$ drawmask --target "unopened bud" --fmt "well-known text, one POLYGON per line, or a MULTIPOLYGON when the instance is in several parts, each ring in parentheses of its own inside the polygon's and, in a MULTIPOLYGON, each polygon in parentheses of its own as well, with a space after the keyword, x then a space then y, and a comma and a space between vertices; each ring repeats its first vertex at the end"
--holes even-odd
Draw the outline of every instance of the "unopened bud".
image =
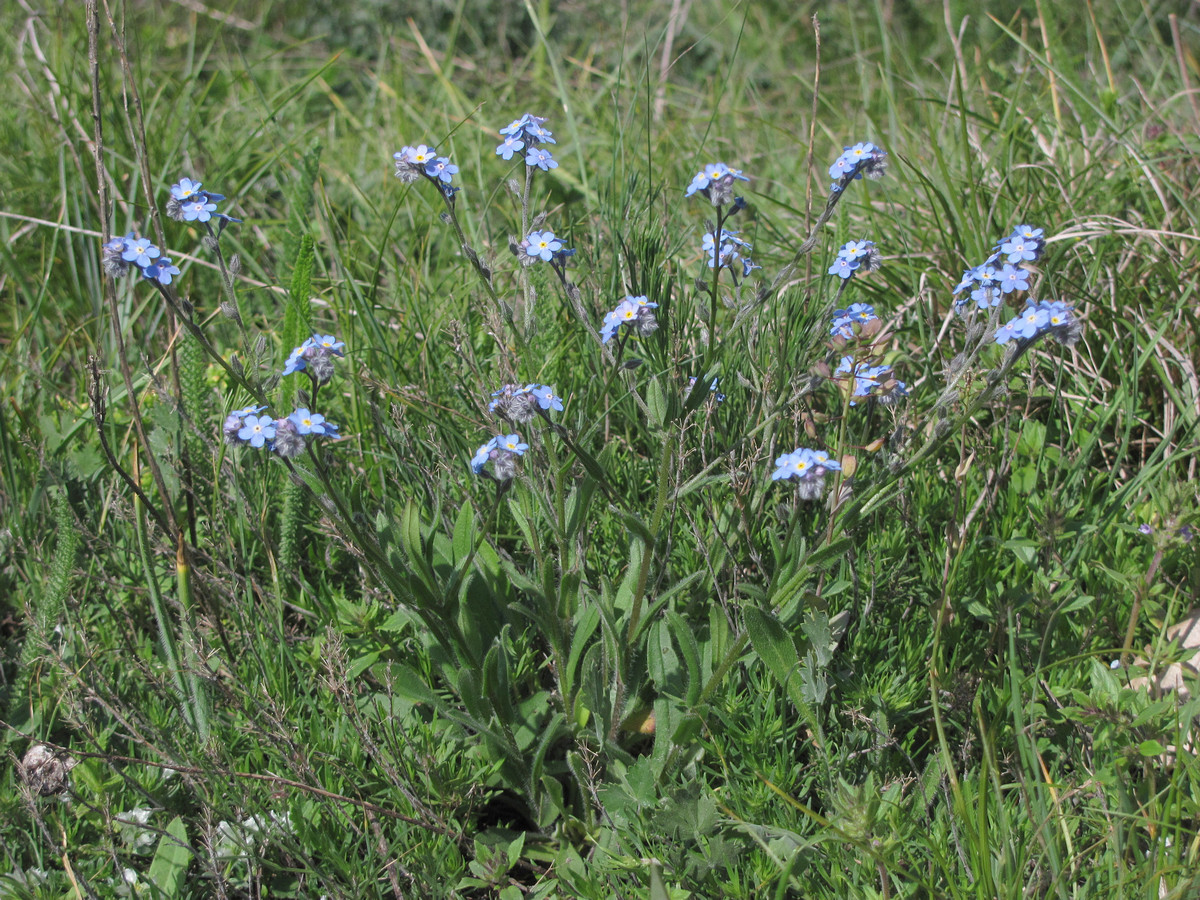
POLYGON ((230 259, 228 267, 231 274, 236 276, 240 274, 242 270, 242 263, 240 254, 233 254, 230 259))

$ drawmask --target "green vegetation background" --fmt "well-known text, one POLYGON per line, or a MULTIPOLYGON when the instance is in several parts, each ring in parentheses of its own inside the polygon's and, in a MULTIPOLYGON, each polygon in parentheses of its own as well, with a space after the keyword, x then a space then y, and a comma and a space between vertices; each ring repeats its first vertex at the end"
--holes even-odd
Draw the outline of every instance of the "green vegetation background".
MULTIPOLYGON (((1196 429, 1200 406, 1196 313, 1200 109, 1197 8, 1182 2, 992 3, 593 2, 123 3, 101 7, 97 75, 111 209, 99 209, 85 5, 19 0, 0 11, 6 98, 0 121, 0 897, 337 897, 1193 897, 1200 888, 1200 781, 1187 735, 1197 702, 1131 689, 1135 655, 1172 659, 1165 630, 1195 605, 1196 429), (679 488, 670 539, 653 534, 656 610, 640 633, 643 715, 583 671, 622 655, 608 623, 642 557, 633 509, 652 506, 664 440, 632 402, 573 412, 572 429, 603 419, 607 450, 596 449, 619 498, 568 496, 591 516, 578 570, 600 613, 572 620, 580 639, 580 702, 560 712, 545 622, 512 612, 559 576, 529 542, 553 510, 493 511, 491 488, 471 479, 465 460, 492 430, 477 399, 516 377, 578 391, 607 377, 598 354, 544 281, 535 357, 516 366, 427 184, 407 188, 392 177, 391 154, 405 143, 433 143, 459 165, 469 239, 514 279, 508 241, 521 222, 493 151, 497 129, 526 111, 550 117, 560 166, 546 182, 547 224, 580 250, 577 278, 596 317, 627 292, 670 296, 686 322, 704 212, 683 203, 683 187, 704 163, 720 159, 751 174, 746 235, 768 275, 790 260, 827 191, 825 169, 847 143, 871 139, 892 154, 886 180, 851 192, 763 326, 789 354, 744 337, 722 349, 723 406, 702 413, 685 439, 697 459, 737 458, 713 483, 679 488), (840 242, 869 237, 884 251, 885 266, 855 289, 890 322, 890 360, 913 393, 900 422, 919 431, 962 337, 949 309, 953 284, 1019 221, 1047 229, 1043 281, 1085 320, 1077 347, 1041 346, 1019 365, 1001 400, 968 418, 839 543, 821 544, 818 512, 784 535, 760 424, 772 421, 786 450, 804 440, 803 424, 767 407, 810 372, 832 289, 822 274, 840 242), (195 353, 149 287, 121 283, 114 322, 99 267, 100 229, 149 231, 139 156, 144 150, 154 198, 185 174, 224 194, 243 223, 221 239, 241 260, 239 304, 271 371, 295 343, 282 325, 291 287, 312 327, 348 342, 329 413, 347 436, 330 455, 334 481, 441 586, 481 528, 490 534, 461 602, 495 610, 489 663, 464 675, 334 523, 263 456, 221 448, 218 425, 245 398, 195 353), (101 432, 121 466, 153 454, 195 552, 190 576, 106 459, 101 432), (793 609, 777 608, 728 672, 717 665, 799 547, 820 549, 793 609), (70 790, 42 798, 23 781, 18 762, 38 740, 71 755, 70 790), (307 288, 294 277, 305 235, 316 250, 307 288), (149 448, 134 441, 130 408, 148 422, 149 448), (132 398, 118 375, 120 345, 135 378, 132 398), (106 392, 107 420, 96 424, 93 385, 106 392), (845 634, 827 631, 834 612, 849 614, 845 634)), ((218 347, 239 348, 239 329, 218 315, 223 286, 197 230, 171 229, 183 290, 218 347)), ((665 372, 671 347, 652 343, 646 371, 665 372)), ((861 449, 888 432, 879 419, 854 435, 861 449)))

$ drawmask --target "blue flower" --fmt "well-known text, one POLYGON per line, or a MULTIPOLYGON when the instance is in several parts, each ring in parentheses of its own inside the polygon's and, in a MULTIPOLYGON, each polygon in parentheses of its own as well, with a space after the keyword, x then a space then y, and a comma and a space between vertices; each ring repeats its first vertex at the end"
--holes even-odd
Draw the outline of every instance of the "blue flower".
POLYGON ((408 162, 423 168, 427 167, 437 156, 436 149, 423 144, 414 147, 407 147, 402 150, 408 162))
POLYGON ((243 441, 249 443, 252 447, 260 448, 269 440, 274 439, 276 432, 276 425, 275 420, 268 416, 260 416, 250 415, 245 417, 243 427, 239 430, 238 437, 243 441))
POLYGON ((267 407, 263 406, 252 406, 230 412, 223 424, 223 433, 226 444, 235 445, 246 442, 240 436, 240 431, 245 425, 245 417, 254 415, 267 407))
POLYGON ((752 264, 748 258, 742 256, 739 251, 748 254, 752 250, 752 246, 737 236, 739 232, 722 229, 719 253, 715 245, 714 233, 708 231, 703 235, 702 244, 702 251, 708 254, 708 268, 732 268, 735 263, 742 261, 743 277, 747 276, 751 270, 759 267, 752 264))
POLYGON ((406 145, 393 155, 396 168, 395 174, 403 183, 410 184, 423 176, 438 182, 438 176, 427 171, 438 158, 435 148, 420 144, 415 147, 406 145))
POLYGON ((722 162, 708 164, 693 178, 685 192, 685 198, 699 193, 708 198, 713 205, 719 207, 732 201, 738 210, 746 205, 741 198, 734 198, 733 189, 735 181, 749 181, 749 177, 740 170, 734 169, 722 162))
POLYGON ((181 204, 182 221, 195 221, 206 222, 210 220, 217 207, 215 203, 209 202, 208 197, 204 196, 190 200, 181 204))
POLYGON ((217 211, 217 204, 226 199, 223 195, 201 189, 201 183, 185 177, 170 188, 170 196, 166 209, 168 217, 177 221, 198 221, 204 224, 215 218, 221 221, 221 229, 228 222, 242 221, 217 211))
POLYGON ((174 276, 180 274, 180 269, 173 265, 169 257, 161 256, 145 268, 141 270, 144 278, 166 285, 171 284, 174 276))
POLYGON ((563 411, 563 400, 555 395, 551 387, 539 384, 529 384, 524 388, 524 392, 532 396, 541 410, 563 411))
POLYGON ((819 498, 823 492, 826 471, 837 471, 841 469, 840 463, 833 460, 823 451, 816 451, 808 448, 798 447, 794 451, 780 455, 775 462, 776 468, 771 475, 771 480, 794 480, 798 482, 800 499, 811 500, 819 498))
POLYGON ((344 342, 338 340, 332 335, 315 335, 305 340, 302 345, 293 349, 285 362, 282 375, 286 376, 307 369, 317 382, 323 384, 331 378, 333 371, 332 357, 344 357, 344 342))
POLYGON ((561 242, 552 231, 533 231, 519 244, 525 251, 528 257, 549 262, 562 250, 563 246, 561 242))
POLYGON ((544 143, 556 143, 550 131, 544 128, 545 118, 525 113, 521 118, 512 122, 505 128, 499 130, 500 136, 507 136, 516 140, 523 139, 531 144, 544 143))
POLYGON ((863 274, 876 270, 880 264, 880 256, 873 241, 849 241, 840 248, 834 263, 828 270, 828 274, 840 276, 844 281, 858 274, 863 274))
POLYGON ((435 180, 448 184, 452 181, 452 175, 459 173, 459 167, 451 163, 447 157, 437 157, 426 166, 425 174, 435 180))
POLYGON ((1060 301, 1038 301, 1027 306, 1022 315, 1014 318, 997 329, 994 339, 997 344, 1004 345, 1015 338, 1024 346, 1043 336, 1066 345, 1074 344, 1080 337, 1081 325, 1070 306, 1060 301))
POLYGON ((313 434, 325 435, 325 417, 319 414, 312 413, 306 408, 299 408, 287 417, 295 426, 300 435, 313 434))
POLYGON ((298 347, 293 349, 286 360, 282 373, 283 377, 303 370, 306 366, 306 362, 303 357, 303 347, 298 347))
POLYGON ((522 441, 518 434, 496 435, 477 450, 470 463, 474 474, 486 476, 502 484, 516 475, 516 461, 530 446, 522 441), (484 469, 490 461, 491 465, 490 473, 484 469))
POLYGON ((829 169, 829 176, 835 180, 831 188, 835 192, 840 191, 849 181, 865 177, 875 179, 881 178, 886 170, 887 160, 887 153, 870 142, 861 142, 845 149, 829 169))
POLYGON ((131 267, 130 261, 124 258, 124 254, 128 247, 129 242, 136 238, 135 232, 130 232, 124 237, 117 237, 104 244, 102 250, 102 266, 107 273, 115 279, 128 273, 131 267))
POLYGON ((496 437, 494 437, 487 442, 479 447, 470 462, 471 468, 475 474, 480 474, 490 458, 491 451, 495 450, 498 446, 496 437))
POLYGON ((997 329, 994 340, 998 344, 1002 345, 1014 338, 1018 337, 1018 329, 1021 324, 1021 317, 1015 317, 997 329))
POLYGON ((838 255, 853 260, 866 257, 871 249, 875 246, 873 242, 864 240, 862 241, 850 241, 843 245, 838 255))
POLYGON ((556 144, 551 132, 543 127, 544 119, 538 119, 530 117, 531 121, 524 127, 524 134, 531 142, 556 144))
POLYGON ((854 275, 855 271, 858 267, 858 263, 852 260, 842 256, 838 256, 828 271, 828 274, 837 276, 844 280, 850 279, 854 275))
POLYGON ((538 148, 531 148, 526 155, 525 160, 527 167, 535 167, 547 172, 550 168, 555 168, 559 165, 553 158, 549 151, 538 148))
POLYGON ((1031 339, 1049 323, 1049 311, 1032 306, 1026 308, 1022 314, 1017 320, 1015 331, 1017 336, 1024 339, 1031 339))
POLYGON ((510 160, 515 153, 521 150, 525 147, 525 142, 514 135, 509 134, 501 144, 497 146, 495 153, 501 156, 505 161, 510 160))
POLYGON ((529 449, 529 445, 523 442, 517 433, 501 436, 498 441, 499 448, 518 455, 523 455, 525 451, 529 449))
POLYGON ((643 336, 653 333, 658 327, 653 309, 657 307, 657 303, 649 302, 647 297, 629 295, 605 316, 601 330, 602 342, 607 343, 622 325, 627 325, 643 336))
POLYGON ((1039 245, 1022 237, 1013 236, 999 245, 1000 252, 1006 256, 1009 263, 1019 264, 1037 259, 1041 249, 1039 245))
POLYGON ((849 406, 857 406, 857 398, 872 398, 884 405, 890 405, 907 396, 906 384, 894 378, 891 365, 882 365, 872 366, 867 363, 858 362, 851 356, 844 356, 833 374, 836 380, 840 376, 852 376, 853 384, 849 406))
POLYGON ((1016 291, 1027 291, 1029 287, 1029 272, 1006 262, 998 273, 998 280, 1001 292, 1007 294, 1016 291))
POLYGON ((845 315, 853 321, 864 324, 877 318, 873 308, 870 304, 862 303, 857 303, 852 305, 845 311, 845 315))
POLYGON ((727 180, 731 181, 736 180, 749 181, 749 177, 740 170, 733 169, 723 162, 706 164, 699 173, 694 176, 686 191, 684 196, 689 197, 698 192, 708 196, 708 192, 714 183, 727 180))
POLYGON ((845 309, 834 310, 830 335, 849 341, 855 337, 855 332, 853 327, 856 323, 861 326, 878 319, 872 305, 864 303, 856 303, 845 309))
POLYGON ((125 239, 125 248, 122 254, 122 259, 144 269, 151 264, 153 260, 161 255, 159 249, 152 244, 148 238, 125 239))
POLYGON ((171 186, 170 193, 173 198, 180 201, 184 201, 189 199, 201 192, 202 183, 193 181, 189 178, 183 176, 177 184, 171 186))
POLYGON ((344 357, 344 342, 339 340, 334 335, 315 335, 305 343, 311 342, 311 346, 326 350, 339 357, 344 357))

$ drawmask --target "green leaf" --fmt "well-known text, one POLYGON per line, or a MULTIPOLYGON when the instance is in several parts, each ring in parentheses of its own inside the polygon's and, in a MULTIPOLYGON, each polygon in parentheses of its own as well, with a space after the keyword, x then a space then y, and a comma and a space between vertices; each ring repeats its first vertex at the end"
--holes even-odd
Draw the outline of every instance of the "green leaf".
POLYGON ((1168 752, 1169 749, 1156 740, 1147 740, 1140 743, 1138 747, 1139 753, 1144 757, 1153 757, 1162 755, 1168 752))
POLYGON ((673 637, 682 655, 686 673, 686 704, 690 709, 698 702, 703 682, 700 670, 700 658, 699 649, 690 625, 676 611, 667 611, 666 617, 673 637))
POLYGON ((767 612, 755 607, 747 607, 744 612, 745 623, 753 648, 780 684, 784 686, 796 706, 803 709, 806 705, 800 678, 800 660, 796 646, 779 621, 767 612))
POLYGON ((383 651, 372 651, 360 657, 351 664, 347 670, 347 676, 348 680, 354 680, 377 661, 383 651))
POLYGON ((464 503, 460 509, 455 523, 452 546, 454 564, 459 565, 470 554, 474 547, 475 535, 475 515, 474 510, 470 503, 464 503))
POLYGON ((187 829, 181 817, 176 816, 167 826, 158 843, 148 874, 149 880, 156 890, 164 897, 173 898, 182 896, 185 879, 192 856, 192 852, 188 844, 187 829))
POLYGON ((668 402, 660 380, 657 376, 651 378, 646 390, 646 400, 651 422, 657 430, 662 430, 666 422, 668 411, 668 402))

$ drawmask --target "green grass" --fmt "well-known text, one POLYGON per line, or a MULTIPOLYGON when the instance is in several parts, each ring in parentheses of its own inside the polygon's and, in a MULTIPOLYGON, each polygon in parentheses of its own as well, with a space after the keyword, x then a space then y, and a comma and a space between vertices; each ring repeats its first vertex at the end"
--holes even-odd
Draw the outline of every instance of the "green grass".
POLYGON ((204 12, 166 3, 101 9, 94 72, 82 8, 4 9, 0 58, 13 88, 0 120, 0 836, 0 897, 732 897, 1191 897, 1197 889, 1197 761, 1184 747, 1197 704, 1131 689, 1142 656, 1173 658, 1162 632, 1199 603, 1194 541, 1198 405, 1196 311, 1197 20, 1173 4, 978 5, 694 3, 672 22, 666 4, 453 3, 396 8, 264 1, 204 12), (1046 228, 1034 294, 1073 303, 1084 329, 1073 347, 1041 341, 1015 362, 952 310, 952 286, 1020 221, 1046 228), (825 376, 843 352, 826 344, 833 307, 870 302, 885 323, 879 353, 910 389, 904 404, 850 406, 825 376), (747 208, 732 220, 762 268, 738 288, 721 272, 716 303, 699 241, 715 207, 682 191, 703 164, 719 159, 748 173, 747 208), (339 424, 342 438, 292 462, 220 440, 220 422, 259 393, 279 410, 306 404, 339 424), (99 235, 133 230, 169 249, 193 317, 142 281, 103 275, 99 235), (534 178, 528 205, 504 183, 525 169, 495 156, 496 130, 526 111, 547 116, 559 168, 534 178), (394 150, 430 143, 460 166, 454 218, 491 280, 479 276, 431 184, 392 178, 394 150), (219 261, 198 225, 150 217, 182 175, 227 195, 219 261), (889 150, 887 176, 849 185, 807 254, 796 254, 826 206, 829 162, 860 139, 889 150), (803 444, 857 465, 848 486, 832 473, 821 503, 769 479, 774 458, 803 444), (347 343, 330 385, 273 376, 310 329, 347 343), (566 409, 515 427, 488 414, 491 391, 532 382, 554 386, 566 409), (490 435, 517 430, 532 446, 506 490, 472 474, 466 460, 490 435), (509 250, 538 216, 576 251, 566 289, 545 264, 522 268, 509 250), (628 293, 657 301, 658 331, 600 347, 601 317, 628 293), (17 763, 39 741, 74 759, 65 791, 37 797, 17 763), (841 243, 865 237, 879 244, 884 265, 839 289, 825 273, 841 243))

